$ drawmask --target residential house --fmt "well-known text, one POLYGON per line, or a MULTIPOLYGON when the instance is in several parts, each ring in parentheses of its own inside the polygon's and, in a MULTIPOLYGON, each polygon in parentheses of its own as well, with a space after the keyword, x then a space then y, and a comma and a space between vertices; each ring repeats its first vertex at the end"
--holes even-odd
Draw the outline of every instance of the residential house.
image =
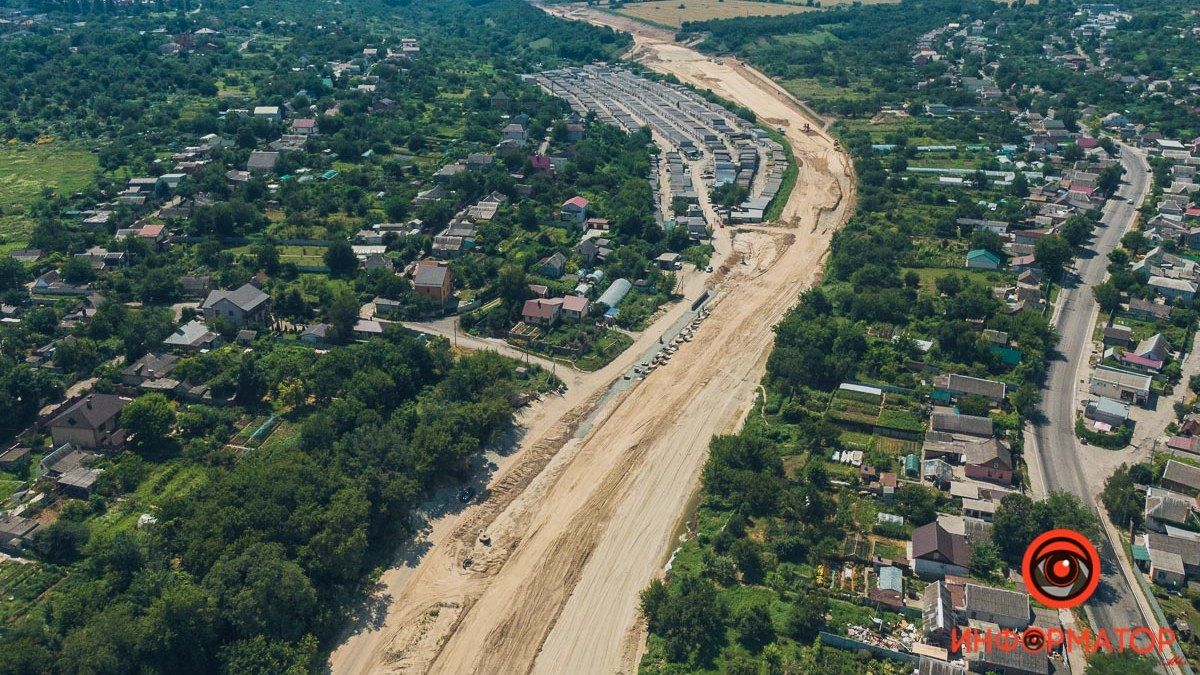
POLYGON ((931 417, 931 430, 956 435, 962 435, 989 438, 993 436, 993 421, 987 417, 956 414, 951 412, 935 412, 931 417))
POLYGON ((528 134, 526 130, 522 125, 514 123, 510 123, 503 128, 501 132, 501 142, 507 141, 508 143, 523 146, 528 142, 528 134))
POLYGON ((281 121, 282 117, 280 108, 277 106, 256 106, 253 110, 253 116, 255 117, 267 119, 270 121, 275 122, 281 121))
POLYGON ((315 119, 308 118, 294 119, 290 126, 291 133, 299 135, 316 135, 318 132, 318 126, 315 119))
POLYGON ((0 471, 5 471, 16 474, 22 474, 26 471, 31 460, 31 448, 18 446, 10 448, 0 453, 0 471))
POLYGON ((562 314, 565 319, 580 321, 587 317, 590 307, 590 303, 586 297, 573 295, 562 298, 562 314))
POLYGON ((539 273, 546 277, 555 278, 562 276, 567 260, 566 256, 560 252, 557 252, 539 261, 538 266, 539 273))
POLYGON ((586 222, 588 209, 590 202, 582 196, 575 196, 565 201, 561 206, 561 212, 564 220, 580 225, 586 222))
POLYGON ((332 325, 325 323, 318 323, 307 326, 299 335, 297 339, 306 344, 317 345, 326 343, 329 338, 332 331, 332 325))
POLYGON ((1164 489, 1194 497, 1200 494, 1200 467, 1195 466, 1172 459, 1166 463, 1161 484, 1164 489))
POLYGON ((1085 417, 1110 428, 1120 427, 1128 421, 1130 408, 1128 404, 1105 397, 1099 397, 1087 401, 1085 405, 1085 417))
POLYGON ((55 444, 60 445, 69 443, 81 448, 92 449, 119 446, 123 441, 123 433, 119 433, 119 416, 128 400, 111 394, 88 394, 58 413, 47 425, 55 444))
POLYGON ((968 478, 999 483, 1005 485, 1009 485, 1013 482, 1014 466, 1010 449, 1000 440, 993 438, 979 442, 965 444, 964 471, 968 478))
POLYGON ((429 264, 419 264, 414 275, 413 281, 414 289, 419 296, 444 304, 453 296, 454 291, 452 270, 448 267, 443 265, 429 264))
POLYGON ((184 295, 190 297, 205 297, 217 287, 215 283, 210 276, 181 276, 179 280, 183 290, 184 295))
POLYGON ((907 557, 911 562, 915 573, 920 576, 930 578, 943 578, 948 574, 965 576, 969 568, 969 556, 967 542, 965 536, 948 531, 935 521, 915 529, 907 548, 907 557))
POLYGON ((990 251, 983 249, 975 249, 968 252, 966 258, 965 267, 969 269, 992 270, 996 270, 1000 268, 1003 262, 1000 257, 990 251))
POLYGON ((1168 525, 1178 527, 1188 526, 1192 518, 1192 510, 1193 500, 1182 494, 1172 492, 1162 488, 1150 487, 1147 491, 1144 504, 1144 516, 1147 529, 1156 532, 1165 532, 1168 525))
POLYGON ((929 642, 933 644, 945 645, 949 644, 952 632, 958 622, 950 591, 945 582, 940 580, 927 585, 922 595, 922 629, 929 642))
POLYGON ((34 535, 41 529, 41 525, 37 520, 9 513, 0 517, 0 552, 16 556, 20 555, 23 549, 31 543, 34 535))
POLYGON ((1089 386, 1089 392, 1095 395, 1133 404, 1143 404, 1149 399, 1152 379, 1149 375, 1140 374, 1103 365, 1097 367, 1092 373, 1089 386))
POLYGON ((974 395, 983 397, 995 403, 1002 403, 1006 396, 1006 384, 1002 382, 956 374, 946 374, 934 378, 935 398, 941 393, 947 400, 967 395, 974 395))
POLYGON ((164 346, 182 351, 198 351, 212 349, 218 346, 223 342, 221 336, 214 332, 198 317, 179 327, 162 342, 164 346))
POLYGON ((1132 344, 1132 329, 1127 326, 1116 324, 1109 324, 1104 327, 1103 332, 1103 341, 1105 345, 1126 347, 1132 344))
POLYGON ((1139 299, 1132 299, 1128 305, 1128 310, 1131 316, 1141 319, 1152 321, 1160 320, 1169 318, 1173 310, 1171 306, 1151 301, 1139 299))
POLYGON ((526 324, 545 326, 553 326, 559 319, 562 310, 563 298, 544 299, 536 298, 525 301, 522 312, 522 319, 526 324))
POLYGON ((1148 555, 1147 559, 1141 557, 1134 546, 1135 560, 1144 570, 1148 567, 1147 563, 1152 560, 1154 551, 1170 552, 1180 556, 1185 576, 1192 579, 1200 578, 1200 534, 1181 530, 1171 527, 1166 534, 1155 532, 1145 532, 1139 538, 1148 555))
POLYGON ((965 587, 964 613, 968 621, 975 620, 998 625, 1000 628, 1021 631, 1031 624, 1031 613, 1029 597, 1026 593, 968 583, 965 587))
POLYGON ((1186 304, 1190 304, 1193 300, 1198 286, 1193 282, 1182 279, 1178 279, 1159 276, 1151 276, 1147 284, 1156 294, 1170 301, 1179 300, 1186 304))
POLYGON ((260 325, 267 321, 270 305, 270 297, 252 284, 247 283, 233 291, 217 290, 210 293, 201 306, 205 319, 213 320, 219 317, 235 326, 260 325))
POLYGON ((247 162, 246 171, 253 173, 264 173, 272 171, 278 163, 280 157, 280 153, 275 151, 252 151, 247 162))
POLYGON ((1148 548, 1147 552, 1149 560, 1148 573, 1152 581, 1161 586, 1173 588, 1185 585, 1187 580, 1186 569, 1181 554, 1159 548, 1148 548))
POLYGON ((157 354, 152 352, 144 355, 121 371, 121 380, 123 384, 133 387, 139 387, 145 382, 167 377, 174 369, 179 357, 172 354, 157 354))

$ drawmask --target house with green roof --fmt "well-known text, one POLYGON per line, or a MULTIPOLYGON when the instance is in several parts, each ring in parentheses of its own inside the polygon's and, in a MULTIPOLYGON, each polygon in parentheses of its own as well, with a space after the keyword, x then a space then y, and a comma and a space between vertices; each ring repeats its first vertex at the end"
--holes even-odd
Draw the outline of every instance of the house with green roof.
POLYGON ((997 270, 1002 266, 1002 261, 1000 257, 990 251, 983 249, 973 249, 967 253, 965 266, 970 269, 997 270))

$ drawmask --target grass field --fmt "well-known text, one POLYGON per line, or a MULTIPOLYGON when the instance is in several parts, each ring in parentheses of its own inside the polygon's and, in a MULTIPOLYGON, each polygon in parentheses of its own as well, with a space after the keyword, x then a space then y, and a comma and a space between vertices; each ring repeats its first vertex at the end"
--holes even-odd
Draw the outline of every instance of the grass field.
POLYGON ((8 561, 0 561, 0 625, 6 624, 25 614, 43 592, 62 579, 64 575, 59 569, 52 566, 35 563, 28 564, 8 561))
POLYGON ((40 145, 18 144, 0 144, 0 245, 23 241, 30 233, 33 223, 27 216, 28 207, 36 201, 46 189, 59 193, 70 193, 88 186, 98 166, 97 158, 86 149, 62 143, 54 142, 40 145))

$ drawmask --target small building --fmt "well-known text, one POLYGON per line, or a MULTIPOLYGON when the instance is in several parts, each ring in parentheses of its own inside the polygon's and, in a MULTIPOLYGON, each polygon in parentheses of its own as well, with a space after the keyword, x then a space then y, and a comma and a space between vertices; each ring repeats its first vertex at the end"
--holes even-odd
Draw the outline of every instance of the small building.
POLYGON ((1144 506, 1144 517, 1147 530, 1158 532, 1166 532, 1168 526, 1187 526, 1192 519, 1192 508, 1193 500, 1184 495, 1160 488, 1151 487, 1147 491, 1144 506))
POLYGON ((1091 376, 1089 388, 1089 392, 1095 395, 1133 404, 1141 404, 1146 402, 1150 395, 1152 378, 1148 375, 1141 374, 1106 366, 1098 366, 1091 376))
POLYGON ((252 284, 248 283, 233 291, 216 290, 210 293, 201 306, 205 319, 213 320, 219 317, 235 326, 258 325, 266 321, 269 310, 270 297, 252 284))
POLYGON ((1130 405, 1105 397, 1087 400, 1084 413, 1086 418, 1113 427, 1119 427, 1125 424, 1129 418, 1130 405))
POLYGON ((311 345, 318 345, 326 343, 332 330, 332 325, 325 323, 310 324, 299 334, 297 339, 301 342, 311 345))
POLYGON ((1200 467, 1195 466, 1172 459, 1166 463, 1161 484, 1164 489, 1193 497, 1200 494, 1200 467))
POLYGON ((453 296, 454 291, 452 270, 448 266, 428 264, 422 264, 417 267, 413 280, 414 289, 418 295, 443 304, 453 296))
POLYGON ((1152 581, 1161 586, 1175 588, 1186 584, 1186 574, 1182 557, 1177 553, 1159 549, 1149 549, 1149 575, 1152 581))
POLYGON ((1031 624, 1031 613, 1029 596, 1023 592, 1007 590, 969 583, 965 585, 965 593, 964 612, 968 620, 975 620, 995 624, 1002 628, 1014 630, 1023 630, 1031 624))
POLYGON ((565 255, 560 252, 555 253, 540 260, 538 264, 538 272, 544 276, 551 278, 557 278, 561 277, 564 271, 567 260, 565 255))
POLYGON ((119 432, 119 416, 128 400, 111 394, 88 394, 55 416, 47 425, 55 445, 71 444, 79 448, 92 449, 112 447, 123 443, 123 434, 119 432))
POLYGON ((291 121, 290 129, 293 134, 308 135, 316 135, 318 132, 318 126, 315 119, 307 118, 301 118, 291 121))
POLYGON ((1001 258, 990 251, 983 249, 974 249, 969 251, 966 257, 965 267, 969 269, 996 270, 1000 268, 1003 262, 1001 258))
POLYGON ((31 460, 31 448, 18 446, 10 448, 0 453, 0 471, 4 471, 16 474, 22 474, 27 468, 31 460))
POLYGON ((273 122, 279 122, 282 118, 281 111, 278 106, 256 106, 253 110, 253 115, 254 117, 267 119, 273 122))
POLYGON ((927 585, 922 596, 922 628, 926 637, 931 643, 944 645, 949 643, 952 631, 957 624, 957 617, 948 587, 942 580, 927 585))
POLYGON ((152 352, 144 355, 122 370, 121 375, 122 383, 132 387, 140 387, 144 382, 166 377, 173 371, 179 357, 172 354, 157 354, 152 352))
POLYGON ((164 346, 182 351, 198 351, 212 349, 223 343, 221 337, 210 329, 201 319, 197 318, 179 327, 162 342, 164 346))
POLYGON ((1105 345, 1126 347, 1132 344, 1132 329, 1127 326, 1116 324, 1109 324, 1103 328, 1103 341, 1105 345))
POLYGON ((678 269, 681 264, 680 259, 681 257, 679 253, 671 252, 665 252, 656 257, 655 260, 661 270, 673 270, 678 269))
POLYGON ((544 299, 537 298, 525 301, 522 311, 522 320, 528 324, 551 327, 559 320, 563 304, 563 298, 544 299))
POLYGON ((266 151, 252 151, 247 162, 247 171, 253 173, 266 173, 272 171, 278 163, 280 156, 280 152, 266 151))
POLYGON ((573 295, 562 297, 562 314, 565 319, 580 321, 587 317, 590 307, 590 303, 586 297, 573 295))
POLYGON ((9 514, 0 517, 0 553, 5 553, 11 555, 20 555, 23 549, 31 543, 33 537, 40 528, 40 523, 36 520, 16 515, 9 514))

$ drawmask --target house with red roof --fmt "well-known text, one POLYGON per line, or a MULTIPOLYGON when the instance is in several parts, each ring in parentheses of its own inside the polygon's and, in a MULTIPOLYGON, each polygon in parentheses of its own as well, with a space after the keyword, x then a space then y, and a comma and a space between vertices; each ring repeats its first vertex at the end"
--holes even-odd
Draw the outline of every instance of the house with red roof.
POLYGON ((565 201, 561 207, 562 219, 581 225, 587 221, 587 210, 590 203, 587 199, 581 196, 575 196, 565 201))
POLYGON ((522 312, 522 320, 527 324, 551 327, 559 320, 563 307, 563 298, 546 299, 536 298, 525 301, 522 312))
POLYGON ((290 127, 292 133, 302 135, 316 135, 318 129, 316 120, 309 118, 302 118, 293 120, 290 127))
POLYGON ((530 161, 533 171, 545 173, 552 177, 554 176, 555 170, 552 162, 549 156, 536 153, 530 156, 530 161))
POLYGON ((562 298, 562 313, 565 318, 575 320, 583 320, 588 314, 590 307, 590 303, 586 297, 573 295, 562 298))

